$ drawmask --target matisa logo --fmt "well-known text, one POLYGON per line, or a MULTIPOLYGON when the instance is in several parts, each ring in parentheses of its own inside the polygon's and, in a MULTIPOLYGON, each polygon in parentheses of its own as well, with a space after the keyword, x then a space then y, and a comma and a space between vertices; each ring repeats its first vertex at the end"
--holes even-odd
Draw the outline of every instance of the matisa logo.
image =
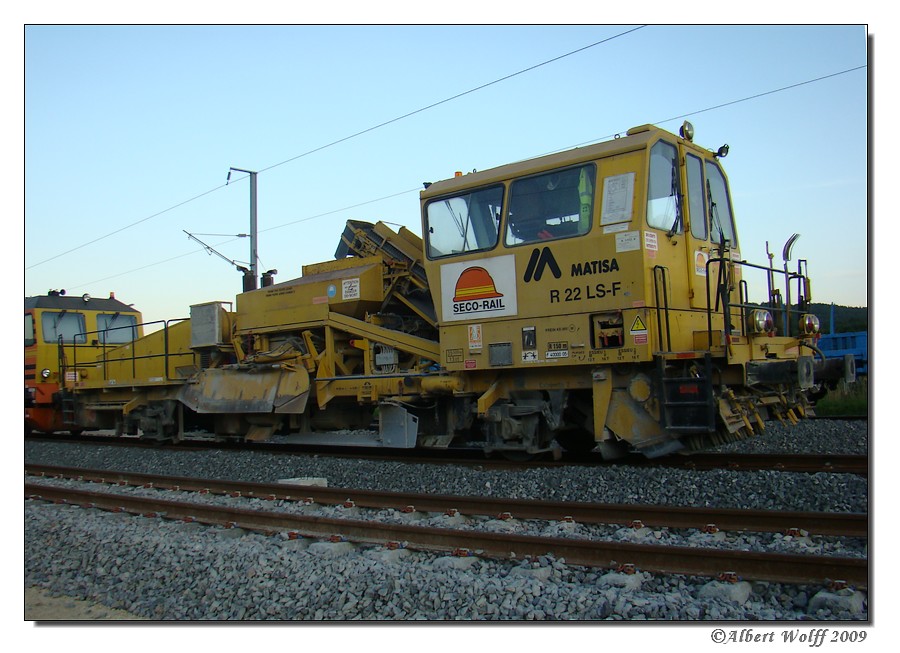
POLYGON ((515 260, 514 256, 508 255, 478 261, 479 265, 474 265, 470 262, 446 264, 441 267, 442 307, 442 320, 448 321, 517 315, 515 260))
POLYGON ((592 275, 618 271, 619 267, 616 258, 606 259, 590 260, 583 262, 573 263, 571 269, 571 277, 592 275))
POLYGON ((556 279, 561 278, 561 271, 549 247, 545 247, 542 249, 535 248, 532 253, 525 271, 523 279, 526 284, 532 281, 540 281, 547 267, 556 279))

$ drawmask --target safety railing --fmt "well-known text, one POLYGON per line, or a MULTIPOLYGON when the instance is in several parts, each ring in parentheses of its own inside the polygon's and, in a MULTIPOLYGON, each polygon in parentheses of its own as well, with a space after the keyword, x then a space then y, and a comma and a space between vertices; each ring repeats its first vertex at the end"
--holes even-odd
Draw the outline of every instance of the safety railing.
MULTIPOLYGON (((760 309, 769 311, 773 316, 775 334, 785 336, 797 335, 792 315, 804 310, 808 303, 808 277, 802 271, 805 261, 799 261, 797 272, 776 269, 743 261, 735 261, 729 258, 709 258, 706 264, 706 290, 707 348, 713 350, 713 315, 722 314, 725 334, 730 337, 733 333, 736 316, 741 327, 741 334, 746 333, 747 317, 750 311, 760 309), (749 300, 749 284, 742 277, 735 287, 732 271, 738 267, 766 272, 767 302, 754 303, 749 300), (784 277, 785 294, 782 299, 781 289, 774 284, 777 277, 784 277), (732 289, 738 288, 738 302, 732 301, 732 289), (798 309, 794 311, 792 296, 797 296, 798 309), (718 265, 715 274, 711 274, 712 265, 718 265), (796 282, 796 294, 792 295, 792 286, 796 282), (712 289, 715 285, 715 297, 712 289)), ((670 271, 666 266, 656 265, 653 269, 653 275, 657 330, 660 348, 672 352, 670 320, 671 307, 669 293, 670 271)))
POLYGON ((159 377, 167 381, 177 380, 169 374, 171 360, 180 358, 189 357, 193 363, 194 351, 174 352, 170 351, 169 329, 173 324, 185 321, 190 318, 178 318, 167 320, 161 320, 80 333, 75 335, 72 343, 64 343, 61 336, 58 342, 61 386, 65 387, 68 380, 68 372, 70 368, 76 371, 72 381, 77 381, 77 370, 79 366, 95 365, 99 364, 102 370, 102 380, 109 380, 109 366, 115 363, 131 363, 132 378, 136 378, 138 362, 144 360, 159 360, 162 365, 162 374, 147 374, 147 376, 159 377), (139 327, 151 327, 162 324, 163 351, 160 353, 138 354, 134 343, 140 342, 142 338, 133 339, 129 341, 109 343, 109 332, 128 329, 136 334, 139 327), (78 362, 78 352, 87 349, 95 353, 99 347, 100 354, 97 360, 78 362), (67 353, 67 347, 71 347, 71 367, 67 353), (76 344, 80 337, 84 337, 84 344, 76 344), (127 352, 122 356, 115 357, 116 352, 127 352), (100 336, 91 340, 88 336, 100 336))
POLYGON ((724 329, 726 336, 731 336, 734 328, 732 318, 736 309, 742 329, 746 329, 748 311, 761 309, 772 312, 774 323, 774 334, 784 336, 796 335, 792 327, 792 304, 791 283, 798 282, 797 295, 799 311, 803 311, 809 299, 803 293, 803 289, 809 289, 808 277, 800 271, 805 263, 802 259, 798 264, 798 271, 780 270, 743 261, 737 261, 727 258, 709 258, 706 264, 706 287, 708 346, 712 348, 713 337, 712 316, 721 309, 724 320, 724 329), (741 279, 737 286, 739 291, 737 303, 731 301, 731 293, 734 287, 732 272, 736 267, 760 270, 766 272, 768 301, 764 303, 753 303, 749 301, 749 287, 745 279, 741 279), (715 305, 712 301, 710 267, 718 263, 715 285, 715 305), (781 290, 775 284, 776 276, 784 276, 785 295, 782 301, 781 290))

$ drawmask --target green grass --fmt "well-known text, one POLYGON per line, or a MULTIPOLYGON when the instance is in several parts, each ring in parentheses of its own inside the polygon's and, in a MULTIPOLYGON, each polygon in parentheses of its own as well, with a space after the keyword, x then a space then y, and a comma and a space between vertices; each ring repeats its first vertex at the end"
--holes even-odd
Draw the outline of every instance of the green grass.
POLYGON ((868 399, 868 377, 861 377, 845 391, 839 387, 834 390, 829 390, 827 395, 815 404, 815 414, 820 417, 835 416, 863 416, 868 415, 869 408, 868 399))

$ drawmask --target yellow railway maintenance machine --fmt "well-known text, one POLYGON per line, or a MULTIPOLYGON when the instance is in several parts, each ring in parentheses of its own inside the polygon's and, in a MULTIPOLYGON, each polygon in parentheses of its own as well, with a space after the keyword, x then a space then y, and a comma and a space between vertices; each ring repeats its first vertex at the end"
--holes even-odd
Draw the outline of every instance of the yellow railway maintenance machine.
POLYGON ((794 421, 809 410, 804 393, 820 383, 852 377, 852 364, 814 359, 818 320, 802 311, 811 299, 806 274, 787 270, 788 246, 783 271, 742 261, 726 178, 718 159, 727 154, 727 145, 714 153, 693 144, 693 127, 686 122, 679 137, 649 125, 629 129, 625 138, 431 184, 422 195, 426 243, 426 268, 440 323, 441 363, 459 382, 456 393, 468 392, 486 429, 489 449, 519 445, 532 452, 552 446, 553 439, 573 450, 596 447, 612 456, 626 445, 650 456, 676 451, 686 443, 698 445, 754 434, 768 416, 794 421), (757 272, 762 284, 753 288, 745 277, 757 272), (750 304, 751 287, 763 296, 760 304, 750 304))
POLYGON ((599 450, 611 458, 631 449, 652 456, 757 433, 767 418, 795 421, 810 411, 806 394, 853 377, 852 361, 826 361, 815 346, 819 320, 804 311, 811 298, 805 260, 789 271, 791 241, 785 246, 783 270, 742 260, 727 182, 719 162, 728 146, 714 153, 695 145, 687 122, 678 136, 647 124, 607 142, 428 184, 421 195, 424 240, 403 228, 397 234, 382 223, 348 222, 333 261, 303 267, 303 277, 239 294, 234 312, 220 302, 193 306, 190 319, 155 337, 169 364, 164 370, 134 376, 126 364, 103 382, 75 386, 95 408, 108 407, 123 428, 177 438, 194 419, 220 434, 262 441, 278 432, 297 441, 396 447, 474 446, 512 456, 558 450, 599 450))
POLYGON ((25 298, 24 307, 25 329, 24 357, 25 407, 25 433, 35 430, 47 433, 82 430, 81 421, 77 418, 74 397, 65 388, 67 380, 70 386, 93 377, 100 382, 103 372, 97 366, 97 360, 103 353, 130 343, 143 334, 140 313, 118 300, 111 294, 109 298, 94 298, 86 294, 81 296, 66 296, 65 290, 53 290, 46 295, 25 298))

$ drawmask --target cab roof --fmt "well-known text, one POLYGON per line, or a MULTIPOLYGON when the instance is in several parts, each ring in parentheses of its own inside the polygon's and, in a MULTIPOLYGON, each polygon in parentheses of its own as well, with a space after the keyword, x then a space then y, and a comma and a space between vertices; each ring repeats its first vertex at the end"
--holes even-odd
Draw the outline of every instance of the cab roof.
POLYGON ((56 294, 43 295, 25 298, 25 310, 34 309, 43 309, 66 310, 74 311, 79 310, 137 313, 138 312, 133 306, 125 304, 114 298, 96 298, 90 297, 86 302, 83 296, 68 296, 56 294))
POLYGON ((543 171, 617 154, 642 149, 662 135, 681 141, 681 137, 651 125, 643 125, 629 130, 626 136, 599 143, 509 164, 432 183, 419 194, 422 200, 453 193, 466 188, 484 185, 543 171))

